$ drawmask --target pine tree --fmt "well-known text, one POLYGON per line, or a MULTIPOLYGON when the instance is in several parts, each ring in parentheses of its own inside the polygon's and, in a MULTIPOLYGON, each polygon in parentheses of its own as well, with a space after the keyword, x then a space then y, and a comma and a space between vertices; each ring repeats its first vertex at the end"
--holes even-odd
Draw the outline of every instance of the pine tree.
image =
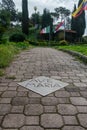
POLYGON ((26 0, 22 0, 22 32, 27 35, 28 35, 29 31, 28 30, 29 25, 28 12, 28 1, 26 0))
MULTIPOLYGON (((76 30, 77 20, 76 19, 72 17, 71 22, 71 29, 75 31, 78 31, 76 30)), ((76 5, 74 5, 74 9, 72 13, 76 11, 76 5)))
MULTIPOLYGON (((77 18, 77 23, 78 21, 77 28, 77 34, 79 38, 81 38, 85 31, 86 26, 85 17, 85 11, 83 11, 81 15, 78 17, 77 18)), ((84 0, 79 0, 78 5, 79 6, 82 2, 84 0)))
POLYGON ((51 15, 49 11, 50 10, 44 9, 42 17, 42 21, 41 19, 42 23, 41 21, 42 27, 43 28, 50 25, 52 21, 51 15))

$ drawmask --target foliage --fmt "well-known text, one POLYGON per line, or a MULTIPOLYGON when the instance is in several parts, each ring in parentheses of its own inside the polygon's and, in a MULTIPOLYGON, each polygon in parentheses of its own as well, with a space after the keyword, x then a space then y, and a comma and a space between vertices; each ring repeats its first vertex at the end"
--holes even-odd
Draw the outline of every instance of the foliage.
POLYGON ((9 26, 10 22, 10 15, 8 11, 4 10, 0 10, 0 26, 5 27, 3 28, 7 28, 9 26))
POLYGON ((37 41, 29 40, 29 42, 31 45, 40 46, 57 46, 58 44, 58 42, 54 41, 45 41, 47 40, 41 41, 37 41))
POLYGON ((61 42, 60 40, 58 44, 62 46, 67 45, 68 45, 68 42, 65 40, 61 40, 61 42))
POLYGON ((13 59, 15 54, 17 54, 20 50, 29 48, 30 47, 31 47, 28 42, 24 41, 26 42, 18 42, 20 43, 11 42, 7 44, 3 45, 5 44, 1 44, 0 47, 0 68, 3 68, 9 65, 9 64, 12 60, 13 59))
POLYGON ((34 27, 36 24, 38 29, 39 28, 40 20, 40 15, 38 11, 37 13, 33 13, 30 19, 34 27))
POLYGON ((41 23, 41 28, 47 27, 48 26, 52 24, 52 20, 51 15, 49 11, 48 9, 47 11, 46 7, 43 12, 41 23))
POLYGON ((13 0, 2 0, 2 3, 0 3, 1 4, 1 7, 0 7, 0 42, 2 40, 2 37, 4 33, 6 31, 10 24, 10 20, 13 20, 13 18, 15 18, 15 13, 16 11, 15 11, 15 5, 14 3, 13 0), (12 17, 14 17, 12 18, 12 17))
POLYGON ((4 36, 3 36, 0 43, 2 44, 6 44, 8 40, 8 38, 4 36))
POLYGON ((54 9, 57 15, 58 16, 65 17, 70 15, 70 10, 69 10, 64 7, 58 7, 60 8, 56 8, 54 9))
POLYGON ((28 0, 22 0, 22 32, 27 35, 28 35, 29 32, 28 31, 29 22, 28 17, 28 0))
POLYGON ((85 55, 87 55, 87 45, 71 45, 67 46, 60 46, 56 48, 61 49, 63 49, 75 51, 81 53, 85 55))
POLYGON ((22 33, 15 33, 11 35, 9 39, 9 41, 14 42, 23 42, 26 38, 26 36, 22 33))
POLYGON ((7 66, 8 66, 8 65, 12 59, 15 52, 16 52, 16 48, 15 48, 11 45, 6 45, 8 46, 4 45, 0 45, 0 68, 7 66))
POLYGON ((0 27, 0 42, 1 44, 3 33, 4 35, 5 29, 5 28, 1 26, 0 27))
POLYGON ((2 37, 8 27, 10 23, 10 17, 9 12, 8 12, 4 10, 0 10, 0 41, 2 41, 2 37))
POLYGON ((29 42, 25 41, 23 42, 19 42, 15 44, 16 47, 22 49, 27 49, 29 46, 29 42))
POLYGON ((16 16, 16 20, 20 22, 22 21, 22 12, 17 12, 16 16))
POLYGON ((13 21, 15 21, 16 15, 16 13, 15 4, 13 0, 2 0, 2 4, 1 2, 2 5, 2 9, 8 12, 9 12, 10 16, 10 20, 13 21))

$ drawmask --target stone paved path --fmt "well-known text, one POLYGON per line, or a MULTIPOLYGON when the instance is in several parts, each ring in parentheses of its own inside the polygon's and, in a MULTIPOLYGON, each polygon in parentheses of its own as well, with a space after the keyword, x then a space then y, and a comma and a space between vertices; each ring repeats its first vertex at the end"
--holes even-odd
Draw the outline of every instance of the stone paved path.
POLYGON ((35 48, 28 51, 23 52, 12 62, 11 66, 6 69, 6 76, 0 78, 0 130, 87 130, 87 66, 83 64, 78 61, 73 57, 63 52, 54 50, 55 49, 47 48, 35 48), (45 97, 42 97, 42 96, 17 85, 18 82, 27 80, 38 76, 46 76, 63 81, 69 83, 69 86, 68 86, 45 97))

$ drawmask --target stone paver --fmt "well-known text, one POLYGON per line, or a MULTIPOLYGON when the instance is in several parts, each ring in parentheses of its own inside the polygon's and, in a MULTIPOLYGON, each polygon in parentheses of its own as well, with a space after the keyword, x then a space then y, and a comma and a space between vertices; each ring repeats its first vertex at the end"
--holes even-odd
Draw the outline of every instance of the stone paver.
POLYGON ((2 77, 0 77, 0 130, 86 130, 87 128, 87 65, 84 64, 76 60, 75 58, 68 54, 54 49, 48 48, 33 48, 33 49, 25 51, 18 55, 14 60, 9 67, 6 68, 6 75, 2 77), (63 81, 70 84, 68 86, 63 88, 44 97, 36 93, 18 85, 18 83, 26 80, 38 77, 39 76, 47 76, 57 80, 63 81), (7 77, 12 77, 13 75, 16 79, 11 79, 7 77))
POLYGON ((65 127, 61 130, 87 130, 83 128, 84 127, 76 126, 63 126, 65 127))
POLYGON ((8 97, 6 98, 11 97, 15 97, 17 93, 16 91, 7 91, 3 93, 2 96, 3 97, 8 97))
POLYGON ((2 124, 3 127, 6 128, 19 128, 24 125, 25 117, 23 114, 9 114, 7 115, 6 115, 2 124))
POLYGON ((80 122, 83 127, 87 128, 87 114, 78 114, 78 118, 80 122))
POLYGON ((39 117, 37 116, 27 116, 26 119, 25 124, 28 125, 39 125, 39 117))
POLYGON ((75 116, 63 116, 65 124, 68 125, 78 125, 78 124, 77 120, 75 116))
POLYGON ((42 102, 43 105, 51 105, 49 106, 53 105, 51 106, 56 105, 58 104, 58 99, 55 97, 43 97, 41 102, 42 102))
POLYGON ((81 97, 70 97, 70 99, 72 103, 73 104, 78 106, 79 105, 86 105, 87 107, 87 100, 85 98, 81 97))
POLYGON ((0 116, 4 115, 9 113, 11 109, 11 105, 9 104, 0 104, 0 116))
POLYGON ((43 113, 43 106, 39 104, 30 104, 25 106, 25 111, 23 112, 27 115, 39 115, 43 113))
POLYGON ((61 116, 57 114, 43 114, 41 117, 41 125, 45 128, 61 128, 59 127, 63 126, 63 121, 61 116))
POLYGON ((24 126, 19 130, 45 130, 39 126, 24 126))
POLYGON ((56 111, 57 111, 55 106, 44 106, 44 112, 47 113, 56 113, 56 111))
POLYGON ((70 104, 60 104, 56 107, 58 108, 58 113, 62 114, 63 115, 75 115, 77 113, 77 109, 75 108, 76 107, 70 104))
POLYGON ((17 106, 22 105, 24 105, 28 104, 29 100, 28 97, 15 97, 14 99, 13 97, 12 104, 16 106, 17 104, 17 106))
POLYGON ((65 98, 70 96, 69 92, 63 91, 57 91, 56 93, 55 91, 55 96, 58 97, 65 97, 65 98))
POLYGON ((24 107, 25 106, 13 106, 11 112, 12 113, 19 113, 17 114, 22 113, 23 113, 24 107))

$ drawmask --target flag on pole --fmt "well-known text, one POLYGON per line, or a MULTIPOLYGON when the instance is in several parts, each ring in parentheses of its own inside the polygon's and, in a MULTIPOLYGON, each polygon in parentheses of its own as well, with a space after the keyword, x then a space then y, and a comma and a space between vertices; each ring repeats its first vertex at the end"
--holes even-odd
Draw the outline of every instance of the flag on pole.
POLYGON ((63 21, 57 25, 54 32, 56 32, 61 29, 65 29, 65 22, 63 21))
POLYGON ((50 33, 50 26, 48 26, 44 28, 40 31, 40 34, 50 33))
POLYGON ((83 5, 83 10, 87 10, 87 0, 84 0, 83 5))
POLYGON ((87 10, 87 0, 83 0, 81 4, 79 6, 76 11, 72 13, 72 16, 75 18, 79 16, 80 16, 83 11, 83 10, 87 10))

